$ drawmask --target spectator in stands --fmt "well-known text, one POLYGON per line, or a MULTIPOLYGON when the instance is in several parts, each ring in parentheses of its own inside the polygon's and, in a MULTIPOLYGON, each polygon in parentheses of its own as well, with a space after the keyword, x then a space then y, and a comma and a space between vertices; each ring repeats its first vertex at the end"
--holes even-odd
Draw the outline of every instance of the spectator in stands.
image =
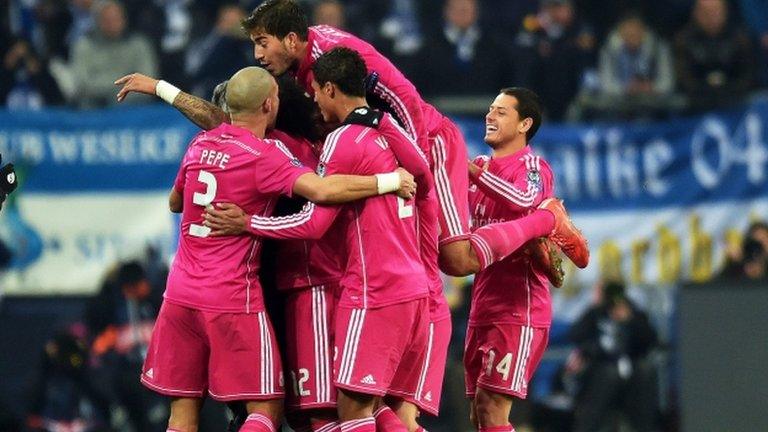
POLYGON ((67 37, 72 21, 72 17, 68 2, 57 0, 37 0, 35 11, 35 19, 40 25, 40 30, 33 40, 36 51, 45 59, 50 59, 55 57, 68 58, 69 45, 67 43, 67 37))
POLYGON ((666 42, 649 29, 641 16, 635 13, 630 13, 622 19, 608 37, 599 54, 599 84, 596 94, 586 91, 579 97, 582 111, 596 111, 600 117, 618 117, 622 119, 645 117, 657 111, 669 109, 674 85, 674 70, 670 49, 666 42))
MULTIPOLYGON (((395 0, 390 2, 370 1, 364 2, 383 17, 376 27, 376 33, 370 35, 370 39, 379 51, 397 65, 399 70, 407 77, 413 77, 425 59, 419 53, 424 44, 424 34, 423 23, 420 19, 419 4, 416 0, 395 0)), ((349 20, 348 26, 363 27, 349 20)), ((365 18, 374 18, 370 12, 365 18)), ((432 7, 430 9, 440 9, 432 7)))
POLYGON ((3 50, 2 63, 0 70, 0 104, 9 109, 39 109, 46 105, 54 105, 63 103, 63 97, 56 82, 48 70, 48 63, 36 54, 30 43, 23 39, 15 39, 7 48, 3 50))
POLYGON ((92 373, 100 387, 109 390, 108 396, 112 403, 125 407, 134 431, 165 431, 167 413, 163 400, 144 390, 138 381, 156 316, 161 305, 164 286, 152 284, 145 266, 136 260, 122 264, 107 276, 98 295, 91 300, 86 308, 85 321, 91 337, 92 373))
POLYGON ((419 70, 414 80, 420 91, 427 96, 444 95, 483 95, 495 93, 507 83, 509 70, 504 46, 478 25, 479 7, 477 0, 446 0, 444 7, 444 23, 438 33, 429 36, 424 48, 422 59, 430 59, 421 62, 419 70))
POLYGON ((89 376, 88 369, 89 354, 80 325, 74 325, 69 329, 59 332, 45 344, 42 354, 41 370, 33 390, 30 409, 27 418, 27 430, 31 432, 64 431, 92 431, 105 430, 109 423, 109 403, 101 389, 95 387, 89 376))
MULTIPOLYGON (((140 72, 154 77, 157 73, 157 63, 154 52, 146 38, 138 34, 127 34, 125 12, 122 5, 114 0, 101 0, 92 7, 97 27, 96 31, 80 40, 74 47, 71 59, 75 89, 74 97, 72 103, 82 108, 93 108, 117 104, 114 94, 113 83, 116 78, 132 72, 140 72)), ((152 99, 140 96, 134 98, 133 102, 141 101, 146 102, 152 99)))
POLYGON ((740 248, 733 249, 727 251, 727 260, 725 266, 720 274, 720 278, 725 279, 745 279, 759 281, 768 281, 768 223, 762 221, 758 221, 751 224, 746 233, 740 248))
POLYGON ((546 112, 552 120, 562 120, 567 109, 577 92, 586 69, 594 64, 595 39, 590 28, 578 18, 575 10, 570 0, 542 0, 540 12, 537 17, 524 20, 523 27, 516 37, 516 43, 521 52, 515 56, 516 71, 521 85, 531 88, 541 97, 546 112))
POLYGON ((623 283, 610 282, 603 287, 600 301, 577 320, 571 329, 570 336, 577 350, 569 361, 571 370, 580 370, 582 375, 581 388, 576 397, 574 431, 600 431, 615 418, 611 415, 614 408, 622 411, 631 427, 636 431, 657 431, 658 406, 656 369, 649 355, 657 343, 657 335, 646 314, 635 306, 625 295, 623 283))
MULTIPOLYGON (((95 28, 94 18, 91 9, 95 0, 70 0, 69 10, 72 18, 72 21, 69 27, 66 38, 67 45, 70 47, 76 46, 80 39, 88 35, 95 28)), ((66 56, 68 58, 69 54, 66 56)))
POLYGON ((225 4, 219 8, 217 19, 215 26, 205 38, 190 45, 186 55, 186 71, 193 83, 192 92, 201 97, 207 98, 218 83, 229 78, 233 72, 252 64, 253 55, 252 44, 243 31, 240 24, 240 20, 245 17, 245 11, 240 7, 234 4, 225 4))
POLYGON ((749 40, 744 31, 729 22, 728 7, 725 0, 697 0, 694 6, 690 23, 677 34, 675 41, 675 54, 677 78, 680 88, 687 94, 693 111, 716 108, 739 102, 753 85, 753 51, 749 40))
POLYGON ((312 15, 312 20, 314 25, 329 25, 341 29, 345 29, 346 27, 345 10, 343 4, 337 0, 322 0, 315 4, 312 15))
POLYGON ((759 76, 757 77, 761 86, 768 87, 768 0, 739 0, 740 7, 742 16, 753 37, 757 42, 757 56, 759 76))

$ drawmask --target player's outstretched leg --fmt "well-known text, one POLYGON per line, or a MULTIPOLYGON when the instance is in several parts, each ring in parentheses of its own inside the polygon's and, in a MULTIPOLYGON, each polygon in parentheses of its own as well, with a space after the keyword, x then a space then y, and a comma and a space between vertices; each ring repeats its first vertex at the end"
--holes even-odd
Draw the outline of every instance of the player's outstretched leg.
POLYGON ((589 259, 589 251, 586 239, 572 222, 561 200, 554 198, 550 198, 539 204, 539 209, 545 209, 551 212, 555 217, 555 221, 554 228, 548 236, 578 268, 584 268, 588 265, 589 259))
POLYGON ((552 212, 542 209, 538 209, 529 215, 512 221, 487 225, 475 230, 470 236, 468 240, 460 240, 440 245, 440 266, 442 271, 452 276, 464 276, 481 271, 488 266, 505 258, 530 240, 550 234, 555 226, 555 219, 552 212))

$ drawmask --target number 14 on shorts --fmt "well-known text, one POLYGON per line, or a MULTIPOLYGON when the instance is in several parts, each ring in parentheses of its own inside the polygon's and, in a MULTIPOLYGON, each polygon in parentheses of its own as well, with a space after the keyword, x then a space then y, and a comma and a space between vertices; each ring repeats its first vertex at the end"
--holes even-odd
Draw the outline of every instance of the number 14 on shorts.
POLYGON ((491 349, 486 353, 484 360, 484 374, 489 377, 495 372, 501 375, 503 381, 507 381, 510 374, 513 356, 512 353, 506 353, 496 363, 497 353, 491 349))

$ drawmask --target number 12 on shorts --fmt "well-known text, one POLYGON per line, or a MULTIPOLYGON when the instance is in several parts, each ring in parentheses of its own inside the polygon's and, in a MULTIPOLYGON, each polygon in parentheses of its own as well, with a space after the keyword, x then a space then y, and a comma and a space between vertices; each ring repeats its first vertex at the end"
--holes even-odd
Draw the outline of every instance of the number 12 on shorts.
POLYGON ((486 357, 485 368, 485 375, 490 377, 494 370, 494 364, 495 366, 495 371, 501 374, 503 380, 507 381, 509 378, 512 360, 512 353, 507 353, 500 359, 498 363, 495 363, 496 356, 496 352, 493 350, 489 350, 486 357))

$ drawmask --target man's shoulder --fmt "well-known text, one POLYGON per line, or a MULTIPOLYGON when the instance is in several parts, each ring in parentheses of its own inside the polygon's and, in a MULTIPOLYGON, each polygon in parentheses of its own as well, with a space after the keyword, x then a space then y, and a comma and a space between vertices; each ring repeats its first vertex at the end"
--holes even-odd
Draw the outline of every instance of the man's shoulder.
POLYGON ((258 156, 265 152, 268 148, 278 141, 258 138, 246 130, 223 122, 222 124, 213 129, 202 132, 195 137, 193 144, 203 145, 207 143, 225 146, 233 152, 249 154, 254 156, 258 156))

